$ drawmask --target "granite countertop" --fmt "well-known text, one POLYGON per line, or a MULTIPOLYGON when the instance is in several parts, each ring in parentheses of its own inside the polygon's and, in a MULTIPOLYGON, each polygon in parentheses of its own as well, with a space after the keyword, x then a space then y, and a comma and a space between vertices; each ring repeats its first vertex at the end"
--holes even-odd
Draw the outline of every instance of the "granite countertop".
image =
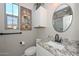
POLYGON ((38 44, 47 50, 51 53, 53 54, 51 55, 58 56, 76 56, 77 55, 76 52, 76 48, 72 45, 66 45, 56 42, 52 41, 58 45, 62 45, 64 48, 63 49, 57 48, 54 47, 47 44, 45 43, 48 42, 49 42, 49 40, 47 41, 42 40, 39 42, 36 43, 38 44))

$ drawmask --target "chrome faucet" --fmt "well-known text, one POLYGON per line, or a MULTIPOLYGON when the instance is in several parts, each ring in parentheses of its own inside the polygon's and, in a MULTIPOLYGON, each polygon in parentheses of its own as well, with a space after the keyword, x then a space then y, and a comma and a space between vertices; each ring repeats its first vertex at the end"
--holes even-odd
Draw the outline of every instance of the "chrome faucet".
POLYGON ((56 34, 55 37, 55 42, 57 42, 61 43, 62 41, 62 36, 60 39, 59 34, 56 34))

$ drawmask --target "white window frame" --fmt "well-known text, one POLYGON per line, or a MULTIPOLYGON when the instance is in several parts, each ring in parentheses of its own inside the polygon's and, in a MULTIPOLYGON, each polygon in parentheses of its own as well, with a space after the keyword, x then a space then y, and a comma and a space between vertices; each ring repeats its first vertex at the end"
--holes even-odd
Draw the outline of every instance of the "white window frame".
MULTIPOLYGON (((6 2, 4 6, 5 12, 5 29, 11 29, 15 30, 19 29, 19 13, 20 15, 19 11, 20 7, 19 9, 19 4, 11 3, 17 5, 18 7, 18 16, 12 15, 6 13, 6 4, 7 4, 6 2), (12 18, 15 17, 17 18, 17 28, 15 29, 13 28, 14 24, 13 23, 13 19, 12 22, 12 28, 8 28, 7 20, 7 16, 11 16, 12 18)), ((13 14, 13 11, 12 12, 13 14)))

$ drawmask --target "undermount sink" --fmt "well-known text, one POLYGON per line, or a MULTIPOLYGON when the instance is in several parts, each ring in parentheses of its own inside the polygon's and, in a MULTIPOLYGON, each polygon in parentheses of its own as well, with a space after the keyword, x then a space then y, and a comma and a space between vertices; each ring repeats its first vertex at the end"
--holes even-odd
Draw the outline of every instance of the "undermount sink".
POLYGON ((51 41, 44 43, 56 49, 62 50, 64 47, 62 44, 56 42, 51 41))

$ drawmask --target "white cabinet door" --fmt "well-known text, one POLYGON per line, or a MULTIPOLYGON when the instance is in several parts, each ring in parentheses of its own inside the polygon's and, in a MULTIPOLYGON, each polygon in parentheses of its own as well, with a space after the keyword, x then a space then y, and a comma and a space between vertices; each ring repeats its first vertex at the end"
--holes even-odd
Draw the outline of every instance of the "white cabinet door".
POLYGON ((45 8, 41 7, 40 7, 34 12, 33 13, 33 27, 47 27, 47 23, 46 25, 47 21, 47 10, 45 8))
POLYGON ((39 20, 40 16, 38 12, 33 12, 33 17, 32 15, 33 21, 32 19, 33 25, 33 27, 37 27, 40 26, 40 18, 39 20))

